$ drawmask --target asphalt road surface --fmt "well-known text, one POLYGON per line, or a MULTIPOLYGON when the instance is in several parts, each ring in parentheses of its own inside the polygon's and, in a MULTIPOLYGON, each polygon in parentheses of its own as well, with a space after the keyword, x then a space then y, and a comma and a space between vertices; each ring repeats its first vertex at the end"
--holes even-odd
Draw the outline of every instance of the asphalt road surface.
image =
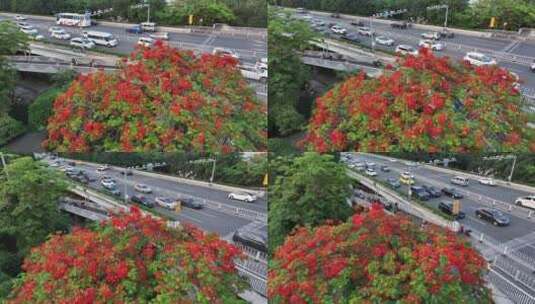
MULTIPOLYGON (((510 54, 512 58, 514 55, 535 57, 535 41, 521 41, 497 38, 486 38, 476 37, 455 33, 455 38, 449 38, 441 39, 441 43, 445 44, 446 48, 442 51, 434 51, 439 56, 448 56, 453 59, 460 60, 464 57, 468 49, 478 48, 483 52, 498 52, 510 54)), ((389 37, 395 41, 393 46, 385 46, 377 44, 374 46, 378 49, 394 51, 395 47, 400 44, 407 44, 417 48, 421 38, 421 34, 428 31, 413 28, 407 29, 394 29, 388 24, 380 22, 370 22, 370 18, 363 17, 359 19, 368 27, 371 27, 376 33, 375 37, 381 35, 389 37)), ((535 96, 535 73, 531 72, 527 64, 514 63, 507 61, 500 61, 498 58, 498 65, 518 74, 520 79, 522 89, 529 95, 535 96)), ((351 20, 339 18, 334 18, 309 12, 309 14, 315 19, 323 20, 326 24, 333 23, 338 24, 347 29, 347 33, 354 33, 358 35, 357 30, 359 28, 350 24, 351 20)), ((359 36, 362 44, 371 47, 371 37, 359 36)), ((336 38, 341 37, 331 33, 329 37, 336 38)), ((295 14, 295 16, 302 18, 303 14, 295 14)))
MULTIPOLYGON (((221 47, 231 49, 238 53, 242 63, 254 64, 259 59, 263 57, 267 57, 267 43, 266 41, 236 37, 220 36, 212 34, 208 35, 200 34, 174 33, 169 33, 169 44, 178 48, 196 49, 206 52, 210 52, 216 47, 221 47)), ((97 25, 82 29, 75 27, 60 26, 70 33, 72 38, 81 36, 83 31, 99 31, 111 33, 119 40, 119 45, 110 49, 126 55, 132 52, 137 44, 139 37, 149 36, 146 34, 128 34, 124 28, 97 25)), ((29 18, 25 22, 33 26, 48 40, 67 45, 69 44, 69 40, 60 40, 50 37, 48 30, 51 27, 56 25, 54 21, 49 21, 29 18)), ((9 16, 0 16, 0 20, 14 20, 9 16)), ((97 46, 96 49, 108 49, 103 46, 97 46)))
MULTIPOLYGON (((103 176, 108 176, 114 179, 117 184, 117 188, 121 193, 121 198, 116 198, 120 200, 124 198, 124 192, 131 198, 134 194, 143 195, 153 202, 157 196, 163 196, 171 198, 188 197, 192 197, 201 202, 206 203, 205 200, 216 202, 230 206, 256 211, 262 213, 267 213, 267 203, 265 199, 260 199, 252 203, 247 203, 227 199, 228 192, 193 185, 174 182, 162 179, 139 175, 135 173, 131 176, 124 177, 119 171, 111 168, 103 172, 97 172, 98 165, 77 164, 74 168, 84 170, 91 177, 95 178, 95 182, 90 182, 88 186, 98 190, 105 191, 105 188, 101 185, 100 180, 103 176), (140 193, 134 190, 134 185, 140 183, 147 185, 153 190, 151 194, 140 193)), ((180 213, 157 206, 154 206, 157 211, 183 223, 189 223, 199 227, 206 231, 215 232, 225 239, 230 239, 231 234, 238 229, 255 222, 238 216, 230 215, 216 210, 205 207, 199 210, 183 207, 180 213)))
MULTIPOLYGON (((469 186, 465 187, 458 186, 451 184, 450 180, 455 174, 444 173, 435 171, 424 167, 424 166, 409 164, 403 161, 392 162, 372 155, 356 154, 356 158, 363 162, 372 162, 376 164, 376 171, 378 175, 374 178, 384 181, 389 177, 399 179, 400 173, 407 171, 411 172, 415 178, 415 185, 420 185, 424 184, 432 186, 439 190, 445 187, 450 187, 471 193, 460 200, 461 204, 461 210, 466 214, 466 218, 458 221, 463 225, 483 233, 491 237, 500 243, 504 243, 528 237, 534 232, 535 226, 535 218, 528 219, 529 209, 518 207, 513 210, 516 212, 511 212, 503 211, 511 218, 511 222, 509 226, 498 227, 475 216, 475 209, 483 207, 489 207, 488 203, 490 199, 508 203, 513 205, 517 197, 533 194, 528 192, 522 191, 501 186, 490 186, 479 184, 478 181, 470 180, 469 186), (383 164, 391 168, 390 172, 384 172, 379 169, 383 164), (478 197, 482 197, 481 201, 478 197)), ((453 200, 449 197, 443 195, 439 198, 433 198, 423 203, 437 209, 439 201, 451 201, 453 200)), ((399 190, 402 193, 408 193, 408 187, 402 184, 399 190)), ((535 258, 535 250, 532 253, 535 258)))

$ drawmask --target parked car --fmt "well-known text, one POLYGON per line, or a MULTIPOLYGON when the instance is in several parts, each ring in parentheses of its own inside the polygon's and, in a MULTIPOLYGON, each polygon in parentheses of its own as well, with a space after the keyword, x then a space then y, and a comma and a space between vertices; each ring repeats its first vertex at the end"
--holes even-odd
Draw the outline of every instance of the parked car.
POLYGON ((421 37, 425 39, 439 40, 441 37, 440 33, 436 32, 425 32, 427 33, 423 33, 422 32, 421 37))
POLYGON ((424 185, 422 185, 422 188, 426 191, 432 196, 430 197, 436 198, 441 197, 442 193, 438 190, 432 186, 424 185))
POLYGON ((491 178, 487 177, 480 177, 478 181, 480 184, 492 186, 496 186, 496 185, 495 181, 491 178))
POLYGON ((530 196, 520 197, 515 200, 515 205, 527 208, 534 209, 535 209, 535 195, 528 195, 530 196))
POLYGON ((464 57, 463 59, 471 64, 476 66, 495 65, 497 64, 496 60, 485 54, 477 52, 468 52, 464 57))
POLYGON ((410 55, 417 56, 418 54, 418 50, 415 48, 409 45, 405 45, 401 44, 403 45, 398 45, 395 49, 395 53, 403 55, 410 55))
POLYGON ((423 187, 419 186, 411 186, 410 188, 413 195, 417 198, 423 201, 426 201, 430 199, 431 197, 431 196, 423 187))
POLYGON ((464 219, 466 215, 465 214, 465 213, 461 211, 456 215, 453 214, 453 202, 445 202, 441 201, 438 206, 438 209, 444 213, 450 215, 450 216, 454 216, 456 220, 459 219, 464 219))
POLYGON ((202 209, 203 207, 203 206, 199 201, 192 198, 182 198, 178 199, 183 207, 186 207, 194 209, 202 209))
POLYGON ((86 38, 78 37, 74 38, 73 37, 70 41, 70 45, 76 47, 84 49, 91 49, 95 47, 95 43, 90 40, 86 38))
POLYGON ((175 209, 178 204, 177 200, 172 199, 168 197, 156 197, 155 199, 155 203, 160 206, 164 208, 171 209, 175 209))
POLYGON ((394 178, 389 177, 388 179, 387 177, 387 182, 391 187, 396 189, 400 187, 401 185, 399 181, 394 178))
POLYGON ((395 41, 392 39, 388 37, 384 36, 379 36, 375 38, 375 42, 381 45, 389 46, 393 46, 395 41))
POLYGON ((468 178, 461 176, 455 176, 449 180, 453 184, 463 186, 467 186, 469 185, 469 181, 468 178))
POLYGON ((377 172, 373 169, 369 168, 367 170, 366 168, 365 174, 369 176, 377 176, 377 172))
POLYGON ((54 38, 61 40, 69 40, 71 37, 72 36, 63 29, 59 29, 61 30, 52 31, 51 33, 51 37, 54 38))
POLYGON ((149 208, 153 208, 154 207, 154 203, 149 201, 145 196, 141 195, 133 195, 130 200, 130 201, 134 203, 143 205, 149 208))
POLYGON ((437 41, 428 39, 423 39, 425 40, 420 40, 418 45, 420 46, 418 47, 424 47, 430 49, 434 51, 441 51, 444 49, 444 45, 441 43, 437 41))
POLYGON ((481 219, 492 223, 493 225, 498 226, 505 226, 510 224, 510 218, 497 209, 485 208, 480 208, 475 211, 476 216, 481 219))
POLYGON ((409 28, 408 27, 406 22, 393 22, 390 24, 392 28, 405 29, 409 28))
POLYGON ((373 33, 369 27, 359 27, 357 31, 360 35, 367 36, 371 37, 373 34, 373 33))
POLYGON ((341 39, 346 40, 352 43, 360 43, 360 39, 358 37, 355 33, 351 33, 341 36, 341 39))
POLYGON ((233 242, 252 248, 264 253, 267 253, 267 239, 268 241, 267 235, 264 231, 256 230, 251 230, 242 228, 235 231, 232 238, 233 242))
POLYGON ((447 196, 448 196, 455 199, 462 199, 463 197, 463 195, 458 192, 455 188, 447 187, 441 189, 441 192, 447 196))
POLYGON ((144 184, 137 184, 134 186, 134 190, 143 193, 148 193, 146 194, 152 193, 152 189, 148 186, 144 184))
POLYGON ((251 203, 257 200, 256 196, 253 195, 245 192, 232 192, 234 193, 229 193, 228 198, 228 199, 233 200, 237 200, 246 202, 251 203))
POLYGON ((336 34, 345 35, 347 32, 348 31, 344 28, 338 25, 335 25, 330 28, 332 32, 336 34))

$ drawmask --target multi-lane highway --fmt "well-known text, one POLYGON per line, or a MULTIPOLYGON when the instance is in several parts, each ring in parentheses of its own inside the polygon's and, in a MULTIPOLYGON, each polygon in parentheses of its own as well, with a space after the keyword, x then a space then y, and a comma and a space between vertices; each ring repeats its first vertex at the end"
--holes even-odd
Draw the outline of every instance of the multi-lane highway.
MULTIPOLYGON (((181 33, 169 32, 169 45, 179 48, 191 49, 203 52, 210 52, 217 47, 230 49, 238 54, 242 63, 248 63, 253 64, 261 58, 267 58, 267 41, 253 36, 222 36, 215 33, 181 33)), ((110 33, 119 40, 119 44, 111 50, 125 55, 131 53, 137 44, 139 38, 147 36, 149 34, 129 34, 124 27, 101 25, 98 24, 87 28, 82 29, 77 27, 61 27, 74 37, 81 37, 83 31, 98 31, 110 33)), ((49 28, 56 25, 53 19, 47 20, 40 18, 27 17, 28 19, 23 21, 36 28, 45 39, 58 43, 68 45, 70 40, 60 40, 50 37, 49 28)), ((0 14, 0 20, 14 20, 11 14, 0 14)), ((96 46, 97 49, 106 49, 106 47, 100 46, 96 46)))
MULTIPOLYGON (((399 160, 395 161, 369 154, 354 154, 354 159, 367 164, 374 163, 377 176, 372 178, 385 182, 390 178, 399 179, 401 173, 407 171, 414 175, 415 185, 426 185, 433 186, 439 191, 445 187, 453 187, 464 196, 461 200, 461 210, 466 214, 466 218, 458 221, 464 226, 481 232, 501 243, 510 242, 516 242, 524 238, 531 238, 535 228, 535 212, 531 212, 533 216, 529 219, 530 209, 514 206, 516 198, 534 194, 527 191, 501 186, 491 186, 480 184, 477 180, 471 179, 467 187, 463 187, 452 184, 450 180, 456 174, 437 171, 424 166, 399 160), (474 214, 477 208, 498 208, 512 219, 509 226, 496 226, 489 222, 480 219, 474 214), (386 165, 390 170, 386 173, 379 168, 386 165)), ((422 203, 436 209, 440 201, 453 201, 450 197, 443 195, 438 198, 434 198, 422 203)), ((535 243, 533 239, 531 244, 526 244, 526 248, 522 249, 528 251, 535 257, 535 243)), ((401 184, 399 192, 408 194, 408 186, 401 184)))
MULTIPOLYGON (((535 73, 530 71, 529 66, 535 58, 535 41, 531 40, 523 40, 499 38, 494 37, 490 38, 482 37, 460 33, 455 33, 454 38, 443 38, 440 42, 445 45, 444 51, 434 51, 439 56, 447 56, 460 61, 468 51, 476 50, 494 56, 499 57, 497 61, 499 65, 519 75, 522 87, 528 95, 535 96, 535 73), (518 60, 517 64, 512 61, 518 60), (515 56, 520 56, 516 60, 515 56), (530 62, 525 60, 530 58, 530 62)), ((377 20, 365 17, 362 17, 358 19, 363 22, 364 26, 369 27, 376 33, 374 37, 381 36, 386 36, 391 38, 395 41, 393 46, 385 46, 378 44, 374 44, 377 49, 394 51, 395 47, 400 44, 407 44, 417 48, 422 33, 432 32, 432 30, 419 29, 414 27, 405 29, 392 28, 389 23, 382 20, 377 20)), ((308 20, 321 20, 327 24, 337 24, 346 29, 348 34, 353 33, 358 35, 361 44, 371 47, 372 38, 358 34, 358 27, 350 24, 357 19, 334 18, 324 13, 312 12, 312 11, 307 14, 312 17, 308 20)), ((329 31, 327 34, 329 37, 339 39, 341 36, 329 31)), ((304 18, 305 14, 293 14, 298 18, 304 18)))
MULTIPOLYGON (((96 171, 100 164, 76 163, 75 170, 83 170, 92 181, 87 184, 91 188, 106 192, 101 183, 102 177, 106 176, 110 177, 116 181, 117 188, 122 194, 116 199, 122 201, 125 193, 130 197, 136 194, 146 196, 152 203, 157 196, 173 198, 190 197, 202 203, 205 207, 199 210, 183 207, 179 213, 156 205, 154 209, 159 213, 181 222, 195 225, 206 231, 218 233, 221 237, 229 239, 236 230, 247 225, 267 232, 266 225, 256 225, 251 218, 232 214, 223 210, 218 212, 218 208, 210 207, 220 203, 224 207, 243 209, 245 213, 249 211, 256 214, 267 214, 267 202, 263 197, 252 203, 231 200, 227 198, 229 192, 197 185, 176 182, 168 179, 138 174, 134 171, 133 175, 125 176, 116 168, 111 168, 105 171, 96 171), (141 193, 134 190, 135 184, 144 184, 152 188, 152 193, 148 194, 141 193)), ((48 164, 59 170, 63 166, 68 166, 66 161, 46 158, 48 164)))

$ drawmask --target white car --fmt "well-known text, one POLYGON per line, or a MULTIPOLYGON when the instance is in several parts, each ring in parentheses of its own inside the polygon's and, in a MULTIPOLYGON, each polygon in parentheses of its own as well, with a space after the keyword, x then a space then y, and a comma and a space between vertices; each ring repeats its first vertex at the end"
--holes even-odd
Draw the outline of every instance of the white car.
POLYGON ((535 209, 535 195, 529 195, 531 196, 520 197, 516 199, 515 204, 515 205, 527 208, 534 209, 535 209))
POLYGON ((366 175, 371 176, 377 176, 377 174, 375 170, 371 169, 368 169, 365 171, 366 175))
POLYGON ((246 202, 251 203, 257 200, 256 196, 253 195, 248 193, 243 192, 235 193, 233 192, 228 195, 228 199, 233 200, 237 200, 246 202))
POLYGON ((535 62, 533 62, 530 67, 531 71, 534 72, 535 72, 535 62))
POLYGON ((391 38, 384 36, 378 36, 377 38, 376 36, 375 42, 381 45, 392 46, 393 46, 395 41, 391 38))
POLYGON ((167 32, 157 32, 159 33, 154 33, 149 35, 149 37, 150 37, 157 40, 169 40, 169 36, 167 32))
POLYGON ((440 33, 436 32, 428 32, 427 33, 423 33, 422 32, 421 37, 425 39, 439 40, 440 38, 440 33))
POLYGON ((59 39, 62 40, 67 40, 71 38, 71 37, 72 36, 63 29, 59 29, 61 30, 52 31, 51 36, 53 38, 59 39))
POLYGON ((408 179, 414 179, 414 175, 411 173, 407 171, 404 172, 400 174, 402 175, 399 175, 403 178, 408 179))
POLYGON ((27 26, 22 26, 21 25, 20 30, 26 34, 30 35, 34 35, 38 34, 38 30, 34 28, 34 27, 30 25, 25 25, 27 26))
POLYGON ((463 60, 467 61, 471 64, 476 66, 495 65, 497 64, 496 60, 485 54, 476 52, 469 52, 464 56, 463 60))
POLYGON ((369 27, 359 27, 357 31, 360 35, 368 36, 372 36, 373 33, 369 27))
POLYGON ((403 55, 409 55, 416 56, 419 54, 417 49, 409 45, 398 45, 395 50, 395 53, 403 55))
POLYGON ((33 34, 28 34, 28 37, 32 40, 37 40, 35 41, 43 40, 44 38, 44 36, 38 33, 31 33, 33 34))
POLYGON ((347 30, 344 28, 337 25, 335 25, 330 28, 332 32, 337 34, 344 35, 347 33, 347 30))
POLYGON ((137 44, 144 47, 151 47, 154 43, 154 39, 147 37, 140 37, 138 40, 137 44))
POLYGON ((98 172, 103 172, 109 169, 110 168, 109 165, 105 164, 105 165, 100 166, 95 170, 98 172))
POLYGON ((260 70, 262 69, 267 70, 268 68, 268 58, 264 57, 262 57, 257 61, 255 65, 256 69, 260 70))
POLYGON ((116 187, 116 182, 112 179, 108 179, 106 178, 101 180, 101 184, 104 188, 108 189, 112 189, 116 187))
POLYGON ((62 27, 55 26, 53 26, 49 28, 48 31, 51 35, 52 32, 64 30, 63 29, 62 27))
POLYGON ((156 197, 155 200, 156 204, 164 208, 171 209, 175 209, 177 205, 177 201, 167 197, 156 197))
POLYGON ((86 38, 76 37, 78 38, 72 38, 70 41, 70 45, 75 47, 79 47, 85 49, 91 49, 95 47, 95 43, 90 40, 86 38))
POLYGON ((152 189, 148 186, 144 184, 137 184, 134 186, 134 190, 135 190, 142 193, 152 193, 152 189))
POLYGON ((479 179, 478 182, 483 185, 494 186, 496 185, 495 181, 491 178, 485 177, 483 177, 479 179))
POLYGON ((418 47, 424 47, 430 49, 434 51, 441 51, 444 49, 444 45, 441 43, 433 40, 425 39, 424 40, 420 40, 418 45, 420 46, 418 47))
POLYGON ((238 60, 239 60, 239 55, 235 52, 232 50, 224 48, 223 48, 218 47, 214 48, 212 53, 213 55, 224 56, 229 56, 238 60))
POLYGON ((20 15, 17 15, 13 18, 18 21, 23 21, 28 19, 24 16, 20 15))

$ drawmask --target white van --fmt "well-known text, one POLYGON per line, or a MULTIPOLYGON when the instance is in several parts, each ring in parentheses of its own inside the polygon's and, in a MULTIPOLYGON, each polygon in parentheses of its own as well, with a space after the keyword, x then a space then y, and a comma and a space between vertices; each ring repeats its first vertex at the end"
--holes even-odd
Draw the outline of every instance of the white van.
POLYGON ((108 47, 114 47, 118 45, 118 41, 112 34, 104 32, 90 31, 83 31, 83 36, 98 45, 102 45, 108 47))
POLYGON ((451 179, 451 183, 462 186, 468 186, 469 181, 468 178, 460 176, 456 176, 451 179))
POLYGON ((529 195, 531 196, 519 197, 515 202, 515 204, 518 206, 524 207, 526 208, 535 209, 535 195, 529 195))

